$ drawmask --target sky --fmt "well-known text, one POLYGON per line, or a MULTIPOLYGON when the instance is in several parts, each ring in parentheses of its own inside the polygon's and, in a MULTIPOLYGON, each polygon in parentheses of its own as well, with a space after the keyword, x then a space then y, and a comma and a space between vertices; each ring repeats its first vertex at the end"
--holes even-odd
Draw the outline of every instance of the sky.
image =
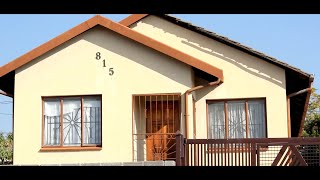
MULTIPOLYGON (((288 15, 282 14, 234 14, 230 15, 226 14, 172 14, 173 16, 234 40, 277 59, 300 69, 315 76, 315 81, 312 86, 318 89, 316 93, 320 93, 320 65, 319 61, 320 55, 320 15, 300 14, 292 14, 288 15)), ((35 15, 29 14, 10 15, 0 14, 0 67, 66 31, 94 16, 94 14, 69 14, 65 15, 61 14, 44 14, 46 15, 38 14, 35 15)), ((8 132, 12 131, 12 99, 4 96, 0 95, 0 132, 8 132)), ((128 14, 100 14, 103 16, 117 22, 130 15, 128 14)))

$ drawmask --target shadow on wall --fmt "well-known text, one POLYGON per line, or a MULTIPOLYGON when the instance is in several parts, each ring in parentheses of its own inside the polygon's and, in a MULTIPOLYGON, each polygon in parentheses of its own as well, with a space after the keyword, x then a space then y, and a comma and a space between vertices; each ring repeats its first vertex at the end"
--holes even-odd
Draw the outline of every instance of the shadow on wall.
MULTIPOLYGON (((251 74, 264 79, 273 83, 285 89, 284 79, 282 73, 278 73, 274 72, 275 69, 273 65, 260 59, 245 53, 241 51, 224 44, 192 31, 175 25, 173 27, 171 23, 153 16, 149 16, 149 18, 143 19, 141 22, 149 25, 157 31, 154 32, 160 32, 173 37, 171 39, 178 39, 183 44, 191 47, 209 55, 216 57, 234 65, 243 70, 251 74)), ((137 25, 134 23, 133 27, 137 25)))
MULTIPOLYGON (((224 60, 230 63, 231 63, 241 69, 251 74, 266 80, 278 85, 284 88, 283 85, 282 81, 276 78, 269 75, 272 74, 272 70, 271 72, 267 70, 262 70, 261 65, 258 63, 253 63, 255 64, 250 63, 250 65, 242 63, 241 61, 237 61, 236 59, 231 58, 231 56, 228 57, 218 53, 212 50, 211 51, 207 50, 203 50, 207 48, 199 47, 197 46, 192 43, 186 41, 182 41, 182 43, 186 44, 198 50, 224 60)), ((259 61, 259 59, 256 60, 259 61)))
POLYGON ((213 91, 217 88, 216 84, 215 86, 211 86, 200 89, 196 91, 196 97, 195 101, 198 102, 200 100, 212 91, 213 91))

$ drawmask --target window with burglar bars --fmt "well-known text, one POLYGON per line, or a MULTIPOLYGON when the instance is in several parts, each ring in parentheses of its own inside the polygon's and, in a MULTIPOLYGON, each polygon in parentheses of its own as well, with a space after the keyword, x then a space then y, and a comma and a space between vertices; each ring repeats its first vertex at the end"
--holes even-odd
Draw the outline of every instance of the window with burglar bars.
POLYGON ((251 99, 229 100, 207 100, 208 124, 208 137, 211 139, 221 139, 228 138, 226 139, 239 138, 266 138, 266 119, 265 98, 261 98, 257 99, 251 99))
POLYGON ((43 98, 43 140, 42 138, 43 147, 74 147, 97 146, 101 146, 101 96, 74 96, 70 97, 47 97, 43 98))

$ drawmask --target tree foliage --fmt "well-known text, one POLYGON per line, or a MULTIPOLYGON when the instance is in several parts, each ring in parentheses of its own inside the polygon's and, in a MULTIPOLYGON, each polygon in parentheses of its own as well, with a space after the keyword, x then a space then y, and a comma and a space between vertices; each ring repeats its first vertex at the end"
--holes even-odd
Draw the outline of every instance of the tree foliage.
POLYGON ((320 135, 320 95, 316 93, 316 89, 314 88, 313 87, 309 102, 308 111, 307 109, 306 119, 304 124, 304 128, 303 135, 301 136, 308 137, 319 137, 320 135))
POLYGON ((12 133, 8 133, 6 136, 4 133, 0 133, 0 164, 3 164, 12 162, 13 154, 13 135, 12 133))

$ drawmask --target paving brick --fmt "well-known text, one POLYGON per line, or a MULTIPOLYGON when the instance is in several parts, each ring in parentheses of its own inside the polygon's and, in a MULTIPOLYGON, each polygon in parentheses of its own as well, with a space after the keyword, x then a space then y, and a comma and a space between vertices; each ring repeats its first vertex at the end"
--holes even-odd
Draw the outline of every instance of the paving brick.
POLYGON ((164 166, 176 166, 176 165, 175 161, 164 161, 164 166))
POLYGON ((164 166, 164 161, 145 161, 144 164, 144 166, 164 166))
POLYGON ((101 163, 101 166, 122 166, 122 162, 111 162, 109 163, 101 163))
POLYGON ((140 162, 123 162, 123 166, 143 166, 143 161, 138 161, 140 162))

